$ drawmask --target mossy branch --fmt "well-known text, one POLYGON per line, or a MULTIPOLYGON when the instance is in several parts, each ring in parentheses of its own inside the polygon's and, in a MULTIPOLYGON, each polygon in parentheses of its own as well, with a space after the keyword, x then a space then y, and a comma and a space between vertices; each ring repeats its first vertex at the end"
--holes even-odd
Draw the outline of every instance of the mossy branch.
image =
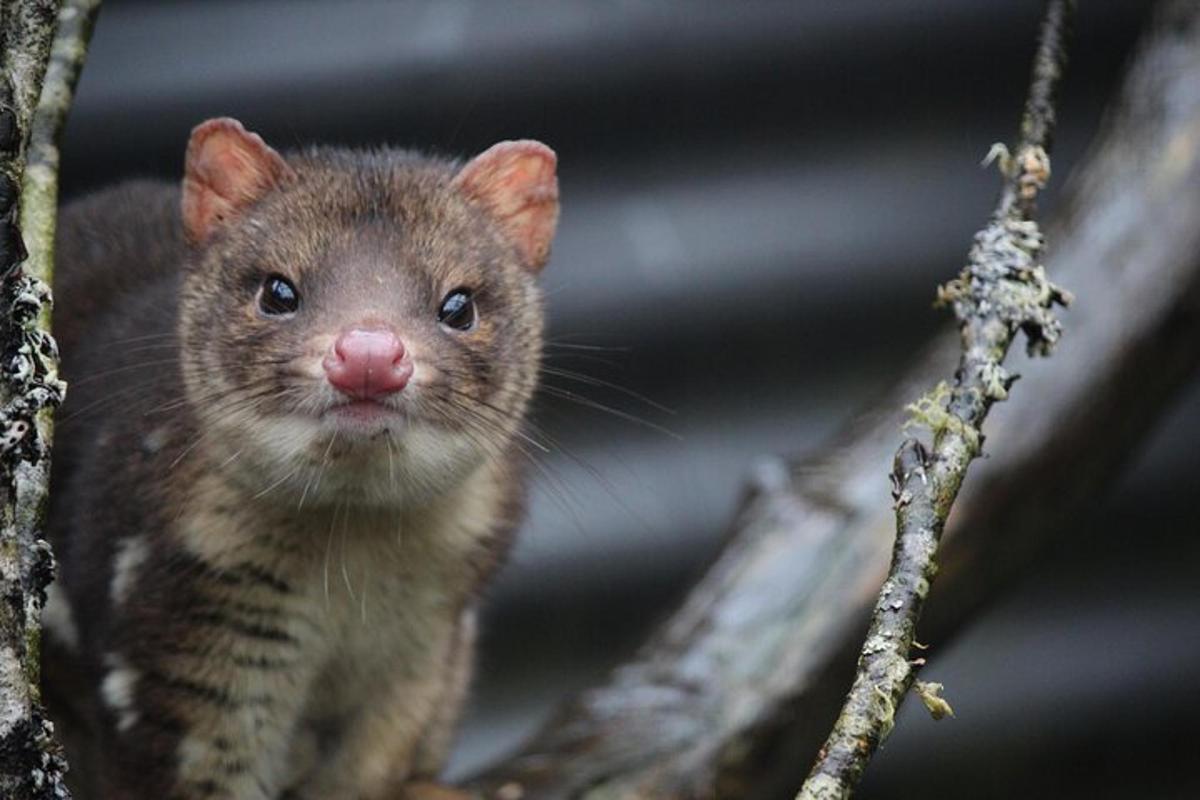
POLYGON ((57 198, 58 143, 81 68, 100 0, 6 0, 2 9, 3 62, 0 80, 0 297, 3 356, 0 370, 0 694, 0 796, 14 800, 68 797, 62 778, 66 767, 39 704, 40 615, 53 571, 53 557, 41 531, 48 485, 52 410, 61 403, 66 389, 57 376, 58 354, 48 326, 57 198))
MULTIPOLYGON (((100 0, 65 0, 59 13, 57 30, 44 80, 43 89, 32 125, 22 188, 22 205, 20 222, 29 254, 22 268, 25 273, 49 285, 52 278, 58 198, 58 180, 60 157, 59 144, 74 97, 75 87, 81 74, 92 32, 101 4, 100 0)), ((43 320, 42 329, 49 331, 48 316, 43 320)))
MULTIPOLYGON (((1005 399, 1015 377, 1004 371, 1003 361, 1018 332, 1025 332, 1030 353, 1048 354, 1061 333, 1053 308, 1070 302, 1068 294, 1048 281, 1039 260, 1045 242, 1034 218, 1037 197, 1050 175, 1048 151, 1055 121, 1054 100, 1066 57, 1065 40, 1075 8, 1074 0, 1050 0, 1044 17, 1018 146, 1012 156, 1001 149, 1000 166, 1005 179, 998 205, 989 224, 976 235, 967 263, 959 277, 939 289, 938 301, 952 306, 959 322, 962 350, 952 388, 943 383, 911 407, 915 423, 929 428, 934 436, 930 449, 914 438, 905 441, 896 454, 892 473, 897 533, 889 574, 878 596, 867 637, 861 649, 856 677, 842 710, 797 799, 822 800, 850 797, 873 753, 892 730, 897 709, 915 680, 915 663, 910 656, 918 620, 937 569, 936 554, 942 530, 971 461, 981 453, 983 423, 993 403, 1005 399)), ((922 696, 943 715, 950 707, 929 687, 922 696)))

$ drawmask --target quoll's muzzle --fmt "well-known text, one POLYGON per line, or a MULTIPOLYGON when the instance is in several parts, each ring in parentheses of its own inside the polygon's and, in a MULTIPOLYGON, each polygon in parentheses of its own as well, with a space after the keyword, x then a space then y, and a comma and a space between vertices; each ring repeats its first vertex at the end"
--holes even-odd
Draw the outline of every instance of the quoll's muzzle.
POLYGON ((411 359, 405 359, 406 350, 401 340, 389 327, 353 328, 342 332, 335 341, 331 352, 324 358, 323 365, 328 382, 342 393, 357 400, 375 400, 400 391, 406 386, 414 371, 411 359))

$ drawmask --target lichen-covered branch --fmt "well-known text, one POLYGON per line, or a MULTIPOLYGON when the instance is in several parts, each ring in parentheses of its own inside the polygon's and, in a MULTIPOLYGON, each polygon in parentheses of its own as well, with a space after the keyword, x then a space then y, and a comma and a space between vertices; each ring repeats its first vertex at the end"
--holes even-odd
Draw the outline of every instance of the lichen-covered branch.
POLYGON ((37 520, 23 497, 23 488, 32 483, 44 483, 49 473, 45 450, 37 439, 35 421, 42 408, 61 399, 61 389, 31 371, 37 359, 23 333, 31 320, 36 320, 43 298, 27 292, 28 285, 17 272, 27 253, 18 223, 20 192, 28 136, 50 50, 57 4, 7 1, 3 4, 2 35, 3 60, 0 64, 0 212, 2 219, 0 266, 0 341, 3 347, 0 364, 0 796, 16 798, 38 797, 42 787, 35 782, 33 769, 45 769, 51 784, 59 784, 64 765, 55 753, 48 723, 40 713, 36 696, 39 652, 37 628, 41 594, 50 578, 52 561, 47 548, 37 546, 37 520))
MULTIPOLYGON (((962 354, 956 331, 932 343, 888 394, 812 457, 792 463, 769 458, 753 474, 722 553, 677 609, 642 648, 604 681, 573 698, 521 751, 470 784, 475 793, 490 798, 728 798, 762 800, 794 795, 838 713, 895 543, 895 510, 879 502, 894 455, 902 406, 947 374, 962 354)), ((1200 112, 1200 8, 1191 0, 1163 3, 1087 158, 1078 167, 1060 200, 1046 265, 1079 299, 1063 316, 1071 334, 1058 343, 1054 360, 1023 364, 1020 391, 990 411, 986 431, 1000 445, 974 464, 942 537, 938 587, 921 621, 922 639, 935 652, 998 591, 1026 569, 1049 542, 1081 541, 1088 529, 1071 524, 1121 473, 1133 452, 1200 366, 1200 112)))
POLYGON ((40 614, 53 573, 53 559, 41 529, 49 475, 50 414, 63 398, 65 387, 57 376, 57 350, 49 332, 50 284, 57 197, 57 143, 67 114, 99 3, 95 0, 5 0, 0 32, 4 52, 0 79, 0 312, 0 519, 0 796, 14 800, 66 797, 64 762, 38 701, 40 614))
POLYGON ((934 432, 930 451, 914 438, 904 441, 896 455, 892 475, 896 515, 896 540, 889 574, 880 591, 859 659, 856 677, 839 716, 798 796, 799 800, 844 800, 850 797, 872 755, 891 730, 897 709, 916 678, 911 653, 918 621, 937 569, 936 555, 941 535, 970 463, 981 453, 983 423, 993 403, 1006 399, 1014 378, 1002 366, 1012 341, 1023 330, 1031 353, 1047 354, 1059 337, 1060 327, 1052 308, 1068 303, 1068 295, 1046 279, 1040 260, 1044 239, 1033 216, 1037 195, 1049 177, 1048 145, 1054 126, 1054 98, 1066 57, 1065 34, 1074 11, 1074 0, 1050 0, 1043 23, 1020 139, 1015 155, 1000 157, 1006 181, 991 222, 979 232, 961 276, 939 290, 939 300, 952 304, 959 323, 962 349, 952 389, 943 384, 912 407, 916 421, 934 432))

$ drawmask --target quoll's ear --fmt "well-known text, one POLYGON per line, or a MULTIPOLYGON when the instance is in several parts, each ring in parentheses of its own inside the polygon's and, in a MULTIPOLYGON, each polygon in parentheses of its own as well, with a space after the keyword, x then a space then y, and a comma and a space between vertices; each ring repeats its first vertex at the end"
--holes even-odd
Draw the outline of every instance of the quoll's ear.
POLYGON ((256 134, 247 131, 238 120, 230 118, 209 119, 193 129, 187 148, 182 196, 182 215, 186 235, 193 243, 202 243, 224 222, 235 217, 292 173, 283 158, 256 134))
POLYGON ((536 273, 546 265, 555 231, 559 210, 555 153, 543 143, 530 140, 500 142, 473 159, 460 170, 453 180, 453 185, 482 206, 499 222, 511 241, 515 244, 527 269, 536 273))

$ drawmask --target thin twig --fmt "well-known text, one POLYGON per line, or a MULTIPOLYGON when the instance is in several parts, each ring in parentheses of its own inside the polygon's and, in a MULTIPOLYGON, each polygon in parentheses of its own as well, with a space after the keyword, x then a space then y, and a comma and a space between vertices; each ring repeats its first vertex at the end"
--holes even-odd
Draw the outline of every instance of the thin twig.
POLYGON ((1043 23, 1023 122, 1021 141, 1014 155, 1001 154, 1005 183, 992 221, 978 234, 961 276, 939 289, 939 301, 952 305, 960 325, 962 349, 953 389, 942 384, 911 407, 916 422, 934 431, 931 451, 914 438, 904 442, 895 456, 893 474, 897 535, 889 574, 880 592, 859 660, 857 675, 839 717, 799 795, 799 800, 849 798, 874 751, 893 727, 896 710, 913 683, 918 662, 909 661, 916 626, 937 567, 935 558, 941 533, 969 465, 982 449, 981 427, 993 403, 1005 399, 1014 378, 1001 365, 1018 331, 1026 333, 1030 353, 1048 354, 1061 332, 1052 307, 1069 302, 1067 294, 1047 280, 1039 261, 1044 239, 1033 217, 1037 195, 1049 177, 1048 147, 1053 130, 1055 94, 1066 58, 1065 40, 1075 5, 1072 0, 1050 0, 1043 23))
MULTIPOLYGON (((59 144, 74 97, 75 87, 81 74, 93 28, 100 8, 101 0, 65 0, 59 13, 57 30, 41 95, 33 121, 22 188, 22 208, 20 222, 29 254, 23 266, 25 273, 50 285, 52 278, 60 155, 59 144)), ((48 318, 43 326, 48 331, 48 318)))
POLYGON ((2 54, 0 65, 0 214, 3 224, 0 240, 0 276, 6 276, 21 263, 26 253, 17 225, 19 190, 24 169, 24 157, 32 120, 39 97, 53 38, 56 3, 51 1, 4 0, 0 8, 0 47, 2 54))
POLYGON ((41 532, 48 483, 52 409, 61 403, 66 388, 57 378, 58 352, 48 328, 57 196, 58 144, 99 4, 98 0, 5 0, 3 7, 3 70, 0 76, 0 198, 0 340, 3 344, 3 364, 0 373, 0 548, 0 590, 6 598, 20 598, 20 604, 8 603, 0 617, 0 701, 5 712, 0 722, 0 795, 15 800, 68 797, 63 778, 66 767, 38 701, 40 615, 53 572, 53 558, 41 532))

